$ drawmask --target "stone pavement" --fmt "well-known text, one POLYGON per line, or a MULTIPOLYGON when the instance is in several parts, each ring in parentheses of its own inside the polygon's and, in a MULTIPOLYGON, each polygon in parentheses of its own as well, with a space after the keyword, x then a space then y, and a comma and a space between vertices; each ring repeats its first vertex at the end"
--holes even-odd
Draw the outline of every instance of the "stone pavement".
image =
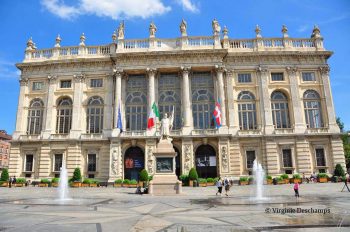
POLYGON ((170 232, 183 231, 274 231, 350 231, 350 192, 341 192, 344 183, 302 184, 300 192, 301 197, 298 203, 295 198, 292 185, 265 186, 266 191, 269 198, 265 201, 257 202, 250 200, 249 194, 254 193, 254 186, 233 186, 228 197, 215 195, 216 187, 194 188, 184 187, 182 196, 162 196, 138 195, 134 194, 135 189, 119 188, 88 188, 70 189, 71 196, 75 199, 61 206, 56 199, 57 193, 57 188, 41 188, 37 187, 15 188, 0 188, 0 231, 85 231, 89 232, 122 231, 166 231, 170 232), (304 209, 304 213, 291 212, 304 209))

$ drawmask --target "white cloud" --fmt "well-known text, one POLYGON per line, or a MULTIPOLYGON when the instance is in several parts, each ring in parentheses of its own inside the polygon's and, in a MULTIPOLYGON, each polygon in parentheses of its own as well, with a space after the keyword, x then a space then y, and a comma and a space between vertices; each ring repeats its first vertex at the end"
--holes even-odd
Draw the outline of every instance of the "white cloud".
POLYGON ((300 33, 304 32, 310 27, 307 27, 309 26, 305 24, 305 25, 298 26, 300 27, 296 30, 300 33))
POLYGON ((42 0, 41 3, 49 12, 58 16, 61 18, 66 19, 71 19, 77 16, 80 14, 79 9, 76 7, 72 6, 68 6, 58 0, 42 0))
POLYGON ((192 2, 190 1, 192 0, 177 0, 177 1, 181 6, 182 4, 183 9, 194 13, 199 12, 199 10, 197 6, 192 2))
POLYGON ((63 1, 55 0, 42 0, 41 2, 44 7, 51 13, 56 15, 61 18, 66 19, 71 19, 79 15, 90 14, 96 15, 100 17, 109 17, 113 19, 130 18, 137 17, 146 18, 157 15, 161 15, 170 11, 171 10, 170 6, 165 6, 161 0, 94 0, 80 0, 76 6, 70 6, 66 5, 63 1))
POLYGON ((18 78, 20 74, 19 70, 15 67, 15 62, 12 62, 4 60, 0 58, 0 79, 5 78, 18 78))

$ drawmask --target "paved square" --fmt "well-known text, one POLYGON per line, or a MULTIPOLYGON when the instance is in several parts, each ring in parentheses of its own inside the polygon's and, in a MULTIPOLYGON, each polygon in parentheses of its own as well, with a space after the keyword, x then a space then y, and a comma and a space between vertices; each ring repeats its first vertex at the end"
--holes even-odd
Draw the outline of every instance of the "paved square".
POLYGON ((36 187, 16 188, 0 188, 0 231, 122 231, 188 231, 278 231, 350 231, 350 192, 341 192, 344 183, 328 183, 324 184, 301 184, 300 201, 296 202, 292 185, 265 186, 269 200, 264 202, 256 203, 249 200, 249 195, 254 193, 254 186, 233 186, 228 197, 215 195, 216 187, 195 188, 183 187, 184 194, 180 196, 162 196, 138 195, 134 194, 135 189, 119 188, 88 188, 70 189, 70 193, 74 200, 64 205, 60 205, 56 198, 58 194, 56 188, 40 188, 36 187), (304 209, 304 213, 297 212, 304 209))

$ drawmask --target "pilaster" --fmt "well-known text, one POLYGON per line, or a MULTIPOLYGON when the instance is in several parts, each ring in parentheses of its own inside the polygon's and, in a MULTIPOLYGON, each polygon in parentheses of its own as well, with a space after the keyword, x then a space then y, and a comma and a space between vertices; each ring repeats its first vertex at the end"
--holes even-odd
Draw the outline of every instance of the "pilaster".
POLYGON ((242 175, 241 162, 242 164, 242 158, 240 150, 239 140, 236 138, 231 138, 230 145, 229 155, 230 173, 231 174, 235 176, 239 176, 242 175))
POLYGON ((153 154, 153 153, 156 149, 156 145, 157 141, 156 139, 149 139, 147 140, 146 141, 145 161, 145 167, 149 174, 149 175, 153 175, 155 172, 156 166, 155 162, 155 158, 153 154))
POLYGON ((337 136, 332 136, 331 139, 331 154, 329 154, 332 160, 334 165, 333 167, 329 167, 329 170, 334 170, 336 164, 341 164, 341 165, 345 171, 346 170, 345 161, 344 151, 342 139, 337 136))
POLYGON ((216 65, 215 67, 217 80, 218 82, 218 90, 217 88, 218 95, 220 99, 221 113, 221 118, 222 126, 225 127, 226 127, 226 105, 225 90, 224 85, 223 74, 225 70, 225 67, 220 65, 216 65))
POLYGON ((299 137, 301 138, 297 138, 296 147, 296 153, 297 165, 298 169, 297 172, 300 173, 305 173, 305 175, 310 174, 311 174, 312 169, 311 164, 311 158, 310 145, 308 141, 307 141, 305 137, 299 137))
POLYGON ((20 88, 18 101, 18 105, 16 119, 16 130, 14 133, 13 138, 14 140, 19 139, 20 135, 22 135, 26 134, 26 118, 28 118, 24 116, 28 114, 25 112, 26 102, 26 96, 28 93, 28 82, 29 84, 28 78, 24 77, 22 77, 20 81, 20 88))
POLYGON ((42 143, 42 144, 39 155, 38 153, 37 155, 38 159, 38 163, 39 169, 38 167, 39 179, 40 179, 49 177, 51 172, 51 166, 52 168, 50 153, 51 149, 49 143, 42 143))
MULTIPOLYGON (((336 122, 336 118, 334 109, 333 100, 330 83, 329 78, 329 73, 330 69, 329 66, 321 66, 319 69, 321 76, 321 80, 323 84, 323 88, 325 101, 326 107, 327 112, 328 124, 330 132, 335 133, 340 133, 340 130, 336 122)), ((324 123, 327 123, 325 120, 324 119, 324 123)))
MULTIPOLYGON (((113 110, 114 114, 113 129, 112 136, 118 136, 120 133, 120 129, 117 129, 118 121, 118 111, 120 106, 121 112, 124 108, 124 105, 122 99, 122 82, 123 70, 121 69, 114 69, 115 83, 115 90, 114 108, 113 110)), ((124 128, 124 123, 122 123, 122 124, 124 128)), ((124 119, 121 120, 124 121, 124 119)))
POLYGON ((188 174, 191 168, 194 167, 194 162, 195 164, 194 158, 193 143, 192 139, 184 139, 186 138, 182 139, 182 163, 181 161, 182 167, 182 173, 184 174, 188 174))
POLYGON ((75 139, 79 138, 81 134, 84 130, 84 128, 82 128, 82 122, 85 118, 83 112, 82 100, 83 98, 83 86, 85 79, 85 75, 83 74, 73 75, 74 83, 73 106, 72 119, 72 128, 70 132, 70 138, 75 138, 75 139))
POLYGON ((105 137, 110 137, 112 128, 114 128, 113 121, 113 110, 114 112, 113 105, 113 76, 109 74, 106 78, 106 82, 105 87, 106 91, 105 96, 105 105, 104 110, 105 114, 104 121, 103 133, 105 137))
POLYGON ((122 166, 123 168, 122 161, 122 156, 121 141, 119 140, 114 140, 116 141, 111 141, 110 146, 110 161, 108 167, 109 165, 109 175, 108 182, 113 182, 117 179, 122 179, 122 166))
POLYGON ((277 143, 272 139, 266 139, 266 141, 264 145, 266 150, 266 162, 269 176, 270 175, 276 175, 280 174, 279 169, 278 156, 277 143))
POLYGON ((299 92, 298 78, 297 71, 298 71, 296 67, 287 67, 286 70, 288 74, 289 78, 291 92, 292 110, 289 112, 293 112, 294 124, 294 129, 295 133, 299 134, 304 133, 306 127, 303 118, 304 114, 303 113, 302 105, 302 101, 300 97, 299 92))
POLYGON ((230 147, 229 138, 219 138, 219 166, 220 168, 219 173, 220 171, 219 176, 227 176, 231 174, 230 171, 230 158, 229 151, 230 147))
POLYGON ((21 154, 20 145, 19 143, 12 143, 11 146, 10 150, 9 167, 8 171, 10 176, 16 175, 14 176, 20 176, 20 175, 22 172, 21 167, 22 169, 22 165, 20 157, 21 154))
POLYGON ((259 78, 259 85, 260 99, 261 113, 263 122, 263 126, 262 128, 265 134, 272 134, 274 130, 273 122, 272 117, 271 106, 270 95, 268 90, 269 78, 269 73, 267 68, 259 66, 257 69, 257 71, 259 78))
POLYGON ((56 89, 57 83, 57 76, 53 75, 49 75, 48 78, 48 91, 46 99, 46 104, 45 106, 46 110, 46 114, 44 118, 45 124, 43 123, 44 126, 43 129, 42 135, 43 139, 49 139, 51 134, 53 133, 54 116, 54 104, 55 106, 54 97, 54 93, 56 89))

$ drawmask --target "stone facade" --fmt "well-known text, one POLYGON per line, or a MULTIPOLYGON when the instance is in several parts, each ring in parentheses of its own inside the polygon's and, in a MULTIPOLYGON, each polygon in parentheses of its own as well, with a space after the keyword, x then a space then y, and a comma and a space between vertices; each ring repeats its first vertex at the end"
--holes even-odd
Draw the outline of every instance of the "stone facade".
POLYGON ((146 168, 151 175, 155 170, 154 152, 159 136, 159 124, 155 129, 147 130, 145 123, 154 103, 158 105, 161 114, 170 112, 169 105, 175 108, 175 126, 171 132, 175 149, 178 153, 177 164, 177 174, 188 173, 190 168, 196 166, 202 176, 224 176, 237 177, 250 174, 252 160, 257 157, 269 175, 321 172, 332 173, 337 162, 345 166, 339 128, 336 123, 327 60, 333 53, 323 48, 323 39, 318 28, 314 28, 311 39, 296 39, 288 37, 287 28, 282 27, 283 38, 263 38, 259 26, 255 30, 256 38, 243 40, 228 38, 228 28, 224 28, 221 36, 218 22, 213 20, 213 36, 193 37, 187 35, 187 24, 183 21, 180 26, 181 37, 173 39, 157 39, 154 22, 150 27, 149 39, 129 40, 124 38, 124 22, 112 36, 113 43, 101 46, 86 46, 85 35, 81 35, 79 47, 60 47, 61 38, 57 36, 55 47, 47 50, 37 50, 31 38, 27 44, 24 61, 16 65, 21 71, 20 88, 16 129, 11 149, 10 174, 35 179, 58 176, 61 161, 65 159, 70 176, 75 167, 80 167, 85 177, 91 177, 106 181, 112 181, 118 178, 134 178, 138 169, 146 168), (221 102, 222 126, 216 130, 212 121, 212 111, 217 101, 221 102), (123 128, 118 128, 119 110, 123 128))
POLYGON ((12 138, 11 136, 6 133, 6 131, 2 130, 0 130, 0 170, 2 170, 4 168, 8 168, 9 159, 10 149, 11 146, 10 141, 12 138))

